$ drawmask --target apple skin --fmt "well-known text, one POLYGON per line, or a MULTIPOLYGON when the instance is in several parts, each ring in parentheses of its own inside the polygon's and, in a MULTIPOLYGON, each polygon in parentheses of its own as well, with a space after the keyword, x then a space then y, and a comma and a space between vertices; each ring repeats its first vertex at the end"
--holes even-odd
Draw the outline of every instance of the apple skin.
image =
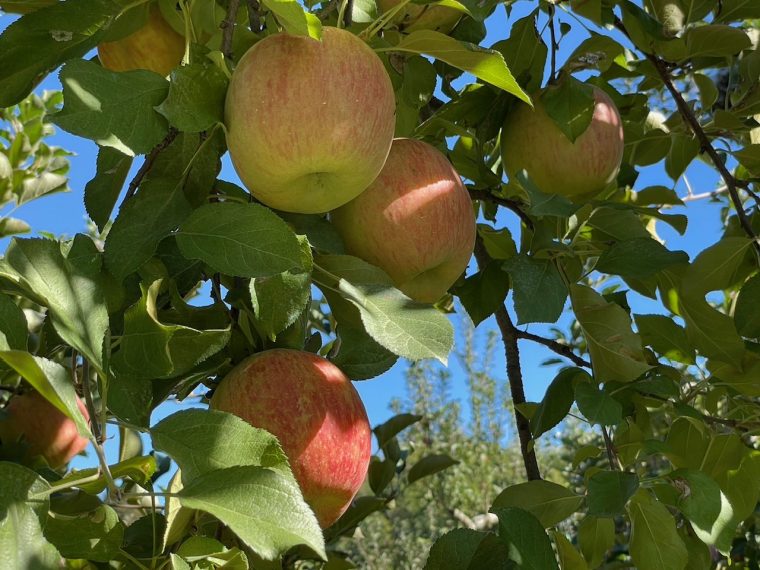
POLYGON ((538 97, 534 98, 535 111, 522 102, 506 117, 501 136, 501 146, 504 169, 510 177, 524 169, 540 190, 549 194, 556 194, 571 198, 580 198, 597 194, 615 179, 619 170, 624 150, 624 137, 621 117, 612 99, 598 87, 594 86, 595 109, 590 125, 573 143, 565 135, 546 112, 538 97))
MULTIPOLYGON (((28 447, 27 458, 43 456, 51 468, 56 469, 64 465, 88 446, 88 439, 80 435, 74 422, 49 402, 38 392, 34 391, 13 397, 4 411, 8 415, 0 424, 0 440, 9 443, 14 443, 22 439, 28 447)), ((77 397, 77 405, 85 418, 89 421, 89 415, 82 401, 77 397)))
POLYGON ((430 144, 410 139, 395 139, 386 165, 371 186, 356 199, 331 213, 331 220, 341 236, 348 252, 385 270, 400 290, 414 300, 429 303, 437 301, 465 270, 472 254, 475 240, 476 224, 471 200, 458 174, 445 156, 430 144))
POLYGON ((259 201, 275 209, 298 213, 325 213, 353 199, 369 185, 381 170, 389 151, 395 128, 395 97, 390 79, 381 61, 371 48, 349 31, 324 26, 322 41, 283 33, 272 35, 257 43, 242 57, 232 76, 227 96, 225 114, 228 146, 234 167, 243 183, 259 201))
POLYGON ((235 414, 255 427, 267 430, 278 438, 306 501, 314 511, 321 526, 325 528, 337 520, 349 506, 366 477, 371 453, 371 431, 364 406, 351 381, 331 362, 313 353, 289 349, 274 349, 255 354, 242 361, 221 382, 215 391, 210 404, 211 408, 235 414))
MULTIPOLYGON (((424 5, 409 3, 400 11, 392 21, 397 24, 403 30, 410 33, 419 30, 431 30, 446 34, 452 31, 463 15, 460 11, 446 6, 424 5)), ((400 3, 403 0, 378 0, 378 9, 380 13, 385 13, 400 3)))
POLYGON ((166 76, 181 63, 185 49, 185 39, 171 27, 162 16, 157 5, 153 5, 150 9, 148 20, 146 24, 128 36, 112 42, 103 42, 98 45, 98 56, 103 67, 113 71, 128 71, 138 69, 145 69, 166 76))

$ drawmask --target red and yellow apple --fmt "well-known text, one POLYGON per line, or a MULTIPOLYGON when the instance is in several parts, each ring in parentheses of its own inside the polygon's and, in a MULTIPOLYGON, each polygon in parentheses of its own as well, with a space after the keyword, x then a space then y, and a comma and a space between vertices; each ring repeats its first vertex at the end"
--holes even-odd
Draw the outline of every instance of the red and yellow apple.
MULTIPOLYGON (((463 13, 451 7, 428 4, 421 5, 410 2, 398 12, 392 21, 397 24, 403 30, 410 33, 419 30, 431 30, 446 34, 452 31, 461 18, 463 13)), ((378 10, 382 13, 387 12, 399 4, 402 0, 378 0, 378 10)))
POLYGON ((256 44, 242 57, 232 76, 227 96, 225 114, 228 147, 235 170, 244 184, 259 201, 275 209, 299 213, 323 213, 342 205, 360 194, 376 177, 386 160, 395 128, 395 100, 392 85, 381 61, 371 48, 349 31, 324 26, 322 41, 283 33, 269 36, 256 44))
POLYGON ((410 139, 395 139, 383 171, 364 193, 344 206, 332 212, 331 219, 342 238, 348 252, 385 270, 400 290, 413 299, 422 302, 436 302, 465 270, 472 254, 475 240, 476 226, 471 200, 458 174, 445 156, 430 144, 410 139))
POLYGON ((523 169, 542 192, 571 198, 589 196, 598 193, 615 179, 620 167, 624 149, 623 127, 620 115, 613 101, 602 89, 593 86, 595 106, 591 122, 587 129, 573 142, 564 134, 545 110, 539 98, 534 98, 535 110, 522 102, 506 117, 501 136, 501 146, 504 169, 511 177, 523 169))
POLYGON ((294 475, 300 486, 304 498, 314 511, 321 526, 325 528, 337 520, 350 504, 366 477, 371 453, 371 431, 364 406, 350 380, 331 362, 313 353, 288 349, 273 349, 256 354, 242 361, 220 382, 211 400, 211 408, 235 414, 255 427, 267 430, 276 436, 289 460, 294 475))
MULTIPOLYGON (((5 417, 0 423, 0 440, 7 444, 22 442, 27 445, 26 456, 30 459, 39 456, 43 456, 51 468, 57 468, 66 464, 76 455, 85 449, 88 443, 88 439, 80 435, 74 422, 49 402, 38 392, 34 391, 12 397, 7 407, 3 410, 5 417)), ((89 420, 89 415, 82 401, 77 397, 77 404, 85 419, 89 420)))
POLYGON ((115 71, 126 71, 138 69, 150 70, 165 76, 181 63, 185 48, 185 40, 164 19, 157 5, 151 5, 147 23, 126 37, 110 42, 103 42, 98 45, 98 56, 103 67, 115 71))

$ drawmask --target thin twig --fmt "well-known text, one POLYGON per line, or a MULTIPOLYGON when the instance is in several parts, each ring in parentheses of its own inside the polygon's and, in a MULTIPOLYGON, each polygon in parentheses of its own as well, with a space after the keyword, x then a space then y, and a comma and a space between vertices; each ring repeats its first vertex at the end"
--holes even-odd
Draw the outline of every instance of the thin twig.
POLYGON ((232 42, 234 30, 239 4, 239 0, 229 0, 228 5, 227 12, 220 26, 222 33, 221 51, 227 59, 232 60, 233 56, 232 49, 232 42))
POLYGON ((254 33, 258 33, 262 31, 262 22, 260 4, 258 0, 247 0, 247 9, 249 17, 249 24, 251 29, 254 33))
POLYGON ((528 215, 521 208, 521 204, 514 200, 498 197, 487 191, 474 189, 470 189, 469 192, 472 199, 474 199, 489 202, 502 206, 514 212, 529 229, 533 230, 534 226, 532 221, 528 215))
POLYGON ((129 184, 127 192, 125 197, 125 201, 133 197, 146 174, 150 171, 158 155, 172 143, 178 135, 179 131, 172 127, 162 141, 152 149, 145 159, 139 170, 129 184))
POLYGON ((554 340, 539 336, 529 332, 520 330, 517 330, 517 334, 518 338, 532 341, 547 347, 554 352, 569 359, 578 366, 589 368, 593 365, 588 361, 577 355, 573 352, 571 347, 560 343, 554 340))
MULTIPOLYGON (((655 54, 643 52, 646 58, 652 63, 675 102, 679 112, 685 123, 689 126, 700 145, 701 151, 707 154, 720 174, 726 186, 740 223, 745 232, 752 240, 756 254, 760 257, 760 243, 744 210, 743 204, 737 188, 749 186, 741 183, 730 173, 723 160, 711 142, 695 114, 673 82, 667 63, 655 54)), ((631 39, 622 21, 615 18, 615 27, 631 39)))
POLYGON ((89 363, 87 359, 83 357, 82 374, 82 381, 85 403, 90 419, 91 428, 97 445, 101 445, 103 441, 103 437, 101 429, 101 425, 98 419, 98 413, 95 407, 92 392, 92 388, 90 378, 90 374, 89 363))
MULTIPOLYGON (((518 343, 518 331, 514 326, 505 306, 502 304, 495 313, 496 320, 501 334, 505 350, 507 376, 513 404, 516 410, 515 419, 524 464, 528 480, 540 480, 541 476, 535 452, 532 446, 533 440, 529 420, 517 410, 518 406, 526 402, 520 359, 518 343)), ((482 270, 487 265, 490 259, 480 239, 476 239, 475 250, 475 255, 478 265, 482 270)))
POLYGON ((622 464, 619 459, 616 452, 612 441, 606 426, 601 426, 603 437, 605 442, 605 446, 608 458, 609 465, 612 470, 622 470, 622 464))
POLYGON ((555 18, 555 8, 553 4, 549 4, 548 10, 549 16, 549 24, 551 44, 550 76, 549 81, 551 84, 557 80, 556 74, 556 66, 557 52, 559 48, 556 36, 555 23, 554 16, 555 18))
POLYGON ((350 27, 352 24, 352 15, 354 0, 346 0, 346 4, 345 9, 343 21, 343 27, 346 28, 350 27))

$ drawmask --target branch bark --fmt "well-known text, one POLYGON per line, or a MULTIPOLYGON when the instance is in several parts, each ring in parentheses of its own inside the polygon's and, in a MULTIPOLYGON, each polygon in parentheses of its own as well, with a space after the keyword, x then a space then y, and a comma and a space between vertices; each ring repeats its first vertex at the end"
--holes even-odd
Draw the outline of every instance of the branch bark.
MULTIPOLYGON (((526 402, 518 344, 519 332, 514 326, 505 306, 502 304, 495 314, 496 319, 502 338, 505 350, 507 376, 513 403, 515 407, 515 420, 524 464, 528 480, 540 480, 541 476, 535 452, 532 446, 533 440, 530 427, 529 420, 518 411, 517 406, 526 402)), ((484 268, 488 264, 489 258, 481 241, 477 238, 475 246, 475 257, 480 268, 484 268)))
POLYGON ((527 332, 528 331, 517 330, 518 338, 532 341, 547 347, 554 352, 569 359, 575 364, 582 367, 590 368, 592 367, 592 363, 575 354, 569 346, 560 343, 554 340, 543 337, 527 332))
POLYGON ((228 4, 227 13, 220 25, 222 33, 221 51, 227 59, 231 60, 233 56, 232 49, 232 42, 236 18, 239 5, 239 0, 229 0, 228 4))
POLYGON ((493 203, 504 207, 514 212, 529 229, 533 230, 534 226, 532 221, 526 212, 523 211, 520 203, 514 200, 498 197, 489 192, 484 190, 470 189, 469 193, 472 199, 493 203))
POLYGON ((134 177, 130 182, 128 188, 124 201, 133 197, 146 174, 149 172, 159 154, 164 150, 175 140, 179 133, 178 130, 172 127, 162 141, 152 149, 150 153, 146 157, 140 168, 134 177))

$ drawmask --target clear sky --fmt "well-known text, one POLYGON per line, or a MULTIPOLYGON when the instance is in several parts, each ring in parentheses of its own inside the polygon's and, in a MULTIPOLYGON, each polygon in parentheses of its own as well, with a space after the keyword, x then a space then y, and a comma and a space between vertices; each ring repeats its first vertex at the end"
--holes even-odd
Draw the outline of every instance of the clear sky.
MULTIPOLYGON (((83 203, 83 187, 94 174, 97 148, 93 142, 75 137, 59 130, 51 142, 76 153, 70 159, 71 167, 69 184, 72 192, 46 197, 19 208, 13 215, 28 222, 36 233, 42 231, 69 236, 85 230, 86 215, 83 203)), ((679 236, 665 224, 658 223, 657 230, 670 249, 683 249, 692 256, 719 239, 721 229, 720 216, 721 205, 704 200, 688 203, 689 227, 685 236, 679 236)), ((363 398, 373 425, 382 422, 390 416, 388 405, 391 398, 404 395, 403 363, 399 363, 390 371, 378 378, 357 383, 357 387, 363 398)), ((556 369, 541 367, 541 361, 556 356, 544 348, 523 340, 520 347, 528 400, 540 400, 556 369)), ((499 6, 487 23, 488 35, 483 45, 488 46, 508 36, 510 22, 525 15, 537 5, 536 1, 520 1, 513 5, 511 16, 507 17, 503 6, 499 6)), ((716 188, 717 178, 713 170, 697 162, 690 167, 687 174, 696 194, 716 188)), ((558 10, 558 18, 571 24, 574 31, 562 40, 558 59, 560 64, 584 38, 585 34, 577 21, 558 10)), ((636 190, 655 184, 671 187, 675 184, 664 172, 662 165, 645 168, 636 185, 636 190)), ((663 310, 659 305, 631 293, 629 300, 635 312, 644 313, 663 310)), ((465 396, 465 383, 458 363, 452 358, 453 392, 455 397, 465 396)), ((510 227, 516 240, 520 234, 514 215, 506 211, 499 219, 500 225, 510 227)), ((502 380, 506 378, 503 354, 499 350, 492 374, 502 380)), ((238 181, 227 157, 220 177, 228 180, 238 181)), ((38 89, 58 89, 60 85, 55 74, 44 81, 38 89)), ((153 421, 177 408, 170 403, 153 416, 153 421)), ((4 29, 16 17, 5 15, 0 17, 0 30, 4 29)), ((496 328, 492 317, 481 324, 478 331, 496 328)), ((548 326, 530 325, 531 332, 548 334, 548 326)), ((681 196, 686 194, 682 180, 677 187, 681 196)), ((7 247, 7 240, 0 240, 0 253, 7 247)), ((685 212, 685 208, 674 208, 673 212, 685 212)), ((455 315, 454 324, 459 327, 460 319, 455 315)), ((568 323, 570 318, 566 316, 560 322, 568 323)), ((133 170, 143 161, 138 158, 133 170)))

